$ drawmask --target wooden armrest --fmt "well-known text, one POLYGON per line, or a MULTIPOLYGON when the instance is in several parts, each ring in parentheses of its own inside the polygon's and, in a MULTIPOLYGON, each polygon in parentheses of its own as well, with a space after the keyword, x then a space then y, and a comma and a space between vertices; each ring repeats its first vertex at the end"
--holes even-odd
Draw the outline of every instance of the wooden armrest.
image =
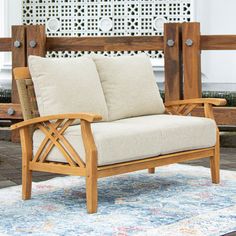
POLYGON ((18 129, 23 127, 32 125, 43 122, 52 120, 65 119, 78 119, 86 121, 91 123, 97 121, 102 120, 102 116, 97 114, 87 113, 77 113, 75 114, 63 114, 53 115, 41 117, 36 118, 27 120, 13 125, 11 127, 12 130, 18 129))
POLYGON ((199 106, 204 105, 204 107, 205 117, 209 118, 214 119, 213 109, 212 106, 222 106, 227 104, 225 103, 227 103, 225 99, 211 98, 199 98, 195 99, 191 99, 174 101, 166 102, 165 105, 167 114, 168 113, 174 115, 182 115, 186 116, 190 114, 195 108, 199 106))
POLYGON ((197 98, 195 99, 191 99, 181 100, 166 102, 165 105, 166 107, 178 105, 193 104, 210 104, 216 106, 223 106, 227 104, 227 103, 226 99, 214 98, 197 98))

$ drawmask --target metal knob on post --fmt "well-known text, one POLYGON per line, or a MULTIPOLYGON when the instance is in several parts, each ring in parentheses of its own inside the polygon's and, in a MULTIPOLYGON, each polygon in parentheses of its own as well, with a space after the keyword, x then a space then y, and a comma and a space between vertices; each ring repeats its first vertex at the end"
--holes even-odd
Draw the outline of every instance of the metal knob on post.
POLYGON ((31 48, 35 48, 37 44, 35 40, 31 40, 29 43, 29 45, 31 48))
POLYGON ((172 39, 168 39, 167 41, 167 45, 170 47, 174 47, 175 43, 176 42, 172 39))
POLYGON ((191 39, 187 39, 185 43, 188 47, 191 47, 193 44, 193 40, 191 39))
POLYGON ((7 113, 9 116, 13 116, 15 114, 15 110, 13 108, 9 108, 7 112, 7 113))
POLYGON ((14 43, 14 47, 19 48, 21 47, 21 42, 18 40, 17 39, 14 43))

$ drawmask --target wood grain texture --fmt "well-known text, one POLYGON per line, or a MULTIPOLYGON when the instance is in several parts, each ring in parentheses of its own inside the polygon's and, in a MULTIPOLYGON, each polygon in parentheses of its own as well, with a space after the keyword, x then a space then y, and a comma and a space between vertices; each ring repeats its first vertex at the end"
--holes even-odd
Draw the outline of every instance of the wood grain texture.
POLYGON ((1 119, 12 120, 12 119, 15 120, 22 120, 21 104, 20 106, 20 104, 6 103, 0 103, 0 117, 1 119), (13 115, 9 115, 8 113, 8 109, 12 109, 16 112, 13 115))
POLYGON ((84 120, 81 120, 81 125, 82 137, 85 149, 86 157, 86 193, 87 209, 88 213, 93 213, 97 212, 98 198, 97 182, 98 176, 97 166, 98 160, 98 155, 92 132, 90 123, 84 120))
MULTIPOLYGON (((14 71, 14 68, 18 67, 22 67, 26 66, 27 62, 26 49, 26 37, 25 26, 12 26, 12 41, 13 42, 17 40, 21 43, 21 46, 18 48, 14 47, 12 43, 12 68, 14 71)), ((14 79, 14 75, 13 73, 12 88, 12 103, 20 103, 17 88, 16 83, 14 79)))
POLYGON ((84 120, 89 122, 93 122, 102 120, 102 116, 98 115, 99 114, 85 113, 74 113, 76 114, 71 113, 69 114, 62 114, 46 116, 39 117, 21 122, 11 126, 11 128, 12 130, 21 128, 27 126, 33 125, 39 123, 41 123, 47 121, 61 119, 79 119, 84 120))
POLYGON ((182 28, 183 51, 183 55, 184 77, 184 99, 194 98, 198 98, 201 97, 202 92, 201 77, 201 59, 200 52, 201 54, 200 45, 200 23, 183 23, 182 28), (193 45, 192 46, 188 46, 187 47, 186 42, 189 38, 193 41, 193 45))
POLYGON ((33 148, 32 141, 29 128, 27 127, 25 127, 20 130, 21 145, 22 151, 22 198, 23 200, 27 200, 31 198, 32 180, 32 170, 30 170, 29 164, 32 159, 33 152, 33 148))
POLYGON ((35 55, 44 57, 46 54, 46 35, 45 26, 43 25, 28 25, 27 27, 26 25, 27 35, 27 55, 35 55), (31 40, 36 42, 36 45, 33 49, 30 45, 31 40))
POLYGON ((164 50, 163 36, 134 36, 130 37, 126 36, 121 37, 53 37, 47 38, 46 45, 46 50, 49 51, 66 51, 64 50, 73 51, 128 51, 132 51, 155 50, 164 50))
POLYGON ((219 131, 217 130, 216 144, 215 147, 214 152, 214 156, 210 158, 210 165, 211 171, 212 183, 219 184, 220 182, 220 140, 219 131))
POLYGON ((12 49, 12 38, 0 38, 0 52, 10 52, 12 49))
POLYGON ((182 105, 187 104, 202 104, 207 103, 217 106, 222 106, 226 105, 227 102, 226 99, 216 98, 197 98, 195 99, 189 99, 179 100, 175 101, 165 102, 165 106, 167 106, 182 105))
MULTIPOLYGON (((236 108, 234 107, 213 107, 213 111, 214 115, 217 125, 231 125, 235 126, 236 122, 236 108)), ((194 116, 204 117, 204 109, 199 107, 200 108, 196 108, 192 113, 193 117, 194 116)))
POLYGON ((202 149, 184 152, 175 153, 162 156, 155 157, 139 160, 128 162, 116 164, 111 165, 107 166, 98 167, 98 176, 99 178, 116 175, 145 169, 176 163, 182 162, 184 161, 198 159, 210 157, 214 155, 214 147, 212 148, 202 149))
POLYGON ((44 172, 61 174, 68 175, 82 176, 86 176, 86 173, 85 168, 73 167, 69 166, 68 164, 52 162, 53 163, 43 163, 35 162, 37 163, 30 162, 29 165, 30 170, 44 172))
POLYGON ((201 45, 201 50, 236 50, 236 35, 202 35, 201 38, 201 42, 200 47, 201 45))
POLYGON ((17 80, 22 80, 31 79, 31 77, 30 72, 28 67, 18 67, 13 69, 14 79, 17 80))
MULTIPOLYGON (((26 35, 25 26, 12 26, 12 69, 16 68, 17 67, 22 67, 26 66, 27 62, 26 47, 26 35), (13 43, 16 41, 16 40, 20 42, 21 44, 19 48, 14 47, 13 43)), ((14 75, 12 72, 12 91, 11 102, 13 103, 20 104, 19 97, 16 82, 14 79, 14 75)), ((19 132, 17 131, 12 131, 11 134, 11 140, 14 142, 18 142, 19 140, 19 132)), ((13 123, 17 122, 17 120, 13 120, 13 123)))
POLYGON ((182 99, 183 95, 183 85, 182 62, 182 45, 180 35, 181 37, 181 24, 177 23, 167 23, 164 27, 164 49, 165 71, 165 101, 175 100, 179 100, 182 99), (173 40, 174 42, 174 46, 170 47, 169 45, 168 47, 168 40, 173 40))

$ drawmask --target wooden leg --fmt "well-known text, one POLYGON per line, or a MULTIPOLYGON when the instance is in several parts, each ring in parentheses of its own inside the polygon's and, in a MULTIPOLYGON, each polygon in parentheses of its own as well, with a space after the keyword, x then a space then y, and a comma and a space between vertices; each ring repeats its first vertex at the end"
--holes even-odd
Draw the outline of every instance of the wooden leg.
POLYGON ((92 214, 97 212, 98 193, 97 186, 97 179, 98 181, 97 174, 97 153, 96 151, 92 151, 91 153, 87 155, 86 171, 87 172, 86 177, 86 193, 87 209, 88 213, 92 214))
POLYGON ((149 168, 148 171, 149 174, 154 174, 155 172, 155 168, 149 168))
POLYGON ((29 170, 28 165, 27 166, 24 162, 26 161, 22 161, 22 198, 23 200, 27 200, 31 198, 32 184, 32 171, 29 170))
POLYGON ((91 214, 97 212, 98 193, 97 190, 97 177, 91 176, 87 176, 86 179, 86 192, 87 208, 87 212, 91 214))
POLYGON ((210 157, 210 165, 211 171, 212 183, 219 184, 220 180, 220 147, 219 136, 219 132, 217 132, 217 142, 215 147, 214 156, 212 157, 210 157))
POLYGON ((21 129, 20 130, 21 143, 22 151, 22 198, 23 200, 27 200, 31 198, 32 182, 32 172, 29 168, 29 163, 31 159, 32 161, 32 141, 30 133, 29 128, 23 128, 21 129))
POLYGON ((90 124, 87 122, 83 120, 81 120, 81 125, 82 135, 86 153, 86 191, 87 209, 88 213, 96 213, 97 211, 98 197, 97 182, 98 178, 97 171, 97 161, 98 157, 97 150, 93 137, 90 124))

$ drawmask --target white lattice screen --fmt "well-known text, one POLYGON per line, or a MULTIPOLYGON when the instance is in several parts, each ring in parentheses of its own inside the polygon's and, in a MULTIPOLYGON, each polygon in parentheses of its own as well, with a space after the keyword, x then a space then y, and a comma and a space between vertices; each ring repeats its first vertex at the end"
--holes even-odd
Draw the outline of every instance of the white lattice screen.
MULTIPOLYGON (((163 24, 166 22, 186 22, 192 20, 193 12, 193 0, 23 0, 23 24, 45 24, 47 27, 47 36, 112 36, 135 35, 163 35, 163 24)), ((49 52, 48 56, 54 56, 75 57, 88 52, 49 52)), ((146 52, 153 58, 163 58, 163 52, 146 52)), ((133 54, 137 52, 106 52, 105 54, 119 55, 122 54, 133 54)))

